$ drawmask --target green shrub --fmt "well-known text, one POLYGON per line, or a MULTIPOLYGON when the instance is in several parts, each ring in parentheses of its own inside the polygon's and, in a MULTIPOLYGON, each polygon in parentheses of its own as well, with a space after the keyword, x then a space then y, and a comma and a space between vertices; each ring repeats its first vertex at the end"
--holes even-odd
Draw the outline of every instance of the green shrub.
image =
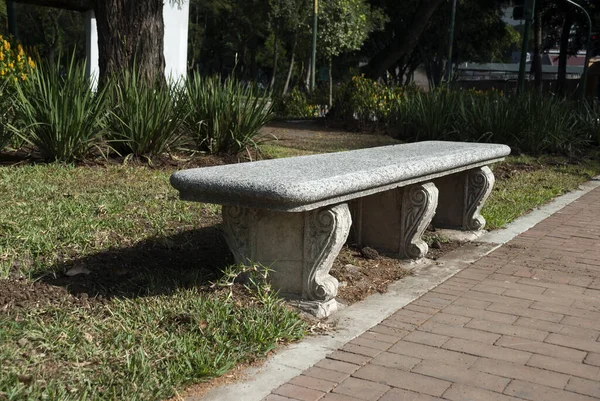
POLYGON ((355 120, 361 123, 380 122, 386 122, 397 106, 403 102, 405 95, 405 88, 384 85, 364 77, 364 75, 353 76, 350 82, 343 85, 340 90, 340 94, 334 98, 335 114, 335 118, 340 118, 346 120, 355 120))
POLYGON ((16 85, 15 115, 17 126, 16 132, 26 142, 36 147, 43 157, 49 160, 68 162, 83 158, 88 152, 103 128, 105 109, 105 91, 101 90, 95 93, 90 88, 90 83, 86 76, 85 65, 76 63, 73 57, 62 71, 60 60, 55 63, 43 63, 31 72, 30 78, 16 85))
POLYGON ((0 151, 12 140, 12 131, 9 126, 13 124, 14 114, 14 95, 12 91, 10 91, 6 82, 0 82, 0 151))
POLYGON ((297 88, 294 88, 289 94, 284 97, 277 99, 275 112, 279 117, 288 118, 313 118, 319 116, 319 106, 304 92, 297 88))
POLYGON ((526 94, 508 97, 499 92, 460 91, 449 91, 442 89, 427 93, 416 92, 396 101, 396 107, 389 121, 390 125, 396 128, 400 137, 409 140, 450 140, 505 143, 526 152, 538 153, 543 152, 555 152, 568 153, 586 146, 593 135, 597 135, 599 124, 595 107, 552 96, 542 96, 534 94, 526 94))
POLYGON ((270 94, 238 82, 231 78, 227 78, 223 83, 219 77, 202 78, 198 73, 187 79, 183 101, 188 111, 186 120, 199 149, 211 153, 237 153, 248 147, 254 147, 259 144, 255 141, 260 129, 273 118, 270 94))
POLYGON ((180 138, 186 115, 186 110, 177 103, 179 95, 175 86, 167 87, 163 84, 155 84, 149 83, 135 72, 126 71, 115 77, 110 85, 111 101, 115 106, 109 113, 107 136, 110 146, 121 155, 152 156, 162 153, 180 138))

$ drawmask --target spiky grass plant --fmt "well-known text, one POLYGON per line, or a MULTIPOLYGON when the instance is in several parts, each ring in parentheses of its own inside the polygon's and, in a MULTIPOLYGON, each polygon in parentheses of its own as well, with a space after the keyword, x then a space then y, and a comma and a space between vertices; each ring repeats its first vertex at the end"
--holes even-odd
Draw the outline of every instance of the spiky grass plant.
POLYGON ((37 149, 46 160, 69 162, 85 157, 104 128, 106 91, 100 90, 95 92, 90 89, 90 81, 86 76, 85 65, 76 62, 73 56, 63 69, 60 58, 56 63, 42 62, 31 74, 27 80, 16 85, 15 114, 17 125, 11 127, 23 140, 37 149))
POLYGON ((256 140, 260 128, 269 122, 273 117, 271 101, 268 93, 237 81, 232 78, 228 78, 223 81, 218 77, 205 78, 195 73, 186 83, 184 99, 189 112, 187 120, 193 136, 199 148, 210 153, 237 153, 249 147, 255 147, 259 144, 256 140))

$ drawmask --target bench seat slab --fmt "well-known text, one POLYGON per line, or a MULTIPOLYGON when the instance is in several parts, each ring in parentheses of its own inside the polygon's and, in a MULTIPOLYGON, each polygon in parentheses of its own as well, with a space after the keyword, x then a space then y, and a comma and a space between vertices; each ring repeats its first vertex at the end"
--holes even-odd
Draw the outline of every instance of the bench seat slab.
POLYGON ((439 202, 437 210, 432 222, 436 227, 440 227, 458 229, 468 231, 475 231, 482 230, 485 226, 485 219, 481 214, 481 210, 492 190, 495 180, 493 173, 489 167, 485 166, 459 173, 439 178, 434 181, 439 190, 439 202))
POLYGON ((348 204, 343 203, 303 212, 289 213, 263 209, 246 208, 237 206, 223 206, 223 216, 225 237, 237 263, 245 264, 258 263, 273 270, 269 275, 272 286, 284 297, 297 301, 300 308, 318 317, 328 316, 338 307, 335 299, 339 281, 328 274, 336 257, 347 239, 352 222, 348 204))
POLYGON ((433 183, 429 182, 395 189, 358 199, 352 206, 354 225, 352 230, 353 238, 361 247, 368 246, 396 254, 402 258, 417 259, 424 257, 428 251, 428 247, 421 237, 433 218, 438 202, 438 190, 433 183))

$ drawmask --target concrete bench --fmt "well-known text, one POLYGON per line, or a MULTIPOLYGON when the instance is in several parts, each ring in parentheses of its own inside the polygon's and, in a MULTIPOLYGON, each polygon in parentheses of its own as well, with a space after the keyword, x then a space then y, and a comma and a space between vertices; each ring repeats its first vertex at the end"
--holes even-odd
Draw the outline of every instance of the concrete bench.
POLYGON ((178 171, 171 176, 171 183, 179 192, 182 200, 221 204, 225 237, 237 263, 259 263, 272 269, 271 279, 273 287, 286 297, 297 301, 299 307, 318 316, 327 316, 336 309, 337 280, 328 274, 333 262, 352 230, 353 241, 361 245, 396 253, 399 257, 417 259, 425 256, 429 247, 420 237, 432 220, 435 225, 463 230, 481 230, 486 223, 480 211, 494 184, 493 174, 487 165, 501 160, 510 153, 510 148, 504 145, 431 141, 340 152, 178 171))

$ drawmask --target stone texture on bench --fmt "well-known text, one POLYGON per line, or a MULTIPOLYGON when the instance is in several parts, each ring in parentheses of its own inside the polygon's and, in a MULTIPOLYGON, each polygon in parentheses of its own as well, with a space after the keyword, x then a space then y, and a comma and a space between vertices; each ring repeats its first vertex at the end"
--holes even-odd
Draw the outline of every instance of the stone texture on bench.
POLYGON ((176 172, 171 178, 172 185, 180 191, 181 199, 209 203, 293 212, 312 210, 323 206, 345 202, 349 200, 420 182, 427 182, 439 177, 483 166, 498 161, 510 153, 510 148, 504 145, 431 141, 372 148, 343 152, 313 155, 229 165, 192 169, 176 172))
POLYGON ((301 308, 319 317, 327 316, 336 309, 337 280, 328 274, 333 262, 352 230, 353 241, 395 253, 401 257, 418 259, 426 255, 428 248, 421 236, 435 215, 439 214, 439 224, 465 230, 477 230, 483 228, 485 221, 479 212, 494 183, 493 175, 486 165, 500 160, 511 152, 505 145, 461 143, 432 141, 342 152, 186 170, 172 174, 171 184, 180 191, 181 199, 211 203, 222 204, 225 237, 237 263, 259 263, 272 269, 271 282, 281 295, 296 301, 301 308))

